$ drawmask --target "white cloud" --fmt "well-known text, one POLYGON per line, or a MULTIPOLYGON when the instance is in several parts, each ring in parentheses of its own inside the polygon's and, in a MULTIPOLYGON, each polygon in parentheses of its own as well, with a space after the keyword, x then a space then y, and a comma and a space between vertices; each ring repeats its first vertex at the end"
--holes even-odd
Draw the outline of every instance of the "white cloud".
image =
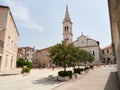
POLYGON ((37 30, 41 31, 42 29, 42 27, 32 19, 30 10, 25 6, 24 5, 21 1, 15 0, 4 0, 6 4, 10 7, 13 15, 20 25, 21 25, 26 28, 33 30, 37 30))

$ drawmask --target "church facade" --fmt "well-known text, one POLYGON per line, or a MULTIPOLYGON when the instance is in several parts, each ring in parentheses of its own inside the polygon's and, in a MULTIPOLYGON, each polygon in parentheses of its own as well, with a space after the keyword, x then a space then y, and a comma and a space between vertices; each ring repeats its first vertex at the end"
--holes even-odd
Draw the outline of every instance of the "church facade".
POLYGON ((100 63, 100 51, 99 42, 84 35, 82 35, 78 38, 77 39, 77 40, 73 42, 73 44, 74 46, 80 48, 78 49, 82 49, 85 50, 89 52, 93 55, 95 59, 93 63, 96 63, 94 64, 98 63, 97 64, 100 63))

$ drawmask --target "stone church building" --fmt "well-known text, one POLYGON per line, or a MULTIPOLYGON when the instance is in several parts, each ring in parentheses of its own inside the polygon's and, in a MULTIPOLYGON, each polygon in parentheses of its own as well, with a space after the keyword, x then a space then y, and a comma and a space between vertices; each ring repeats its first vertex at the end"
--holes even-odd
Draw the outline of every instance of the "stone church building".
POLYGON ((81 49, 83 49, 89 52, 93 55, 95 59, 94 63, 100 63, 100 51, 99 42, 93 39, 87 37, 83 35, 82 35, 75 41, 73 41, 72 25, 73 24, 69 15, 68 8, 69 7, 66 7, 66 11, 65 16, 63 22, 63 41, 65 41, 66 45, 71 44, 69 43, 73 43, 73 45, 80 48, 81 49))
POLYGON ((84 35, 82 35, 78 38, 77 39, 77 40, 73 42, 73 44, 74 46, 80 48, 78 49, 83 49, 89 52, 93 55, 95 59, 93 63, 100 63, 100 51, 99 42, 84 35))
MULTIPOLYGON (((65 16, 62 23, 63 25, 63 40, 66 44, 67 45, 73 43, 74 45, 75 46, 81 48, 79 49, 84 49, 88 51, 95 57, 95 62, 93 63, 99 63, 100 61, 100 51, 99 42, 95 40, 89 38, 83 35, 79 37, 76 41, 73 41, 72 24, 73 26, 73 24, 70 17, 68 9, 68 6, 66 6, 66 9, 65 16)), ((36 67, 37 63, 41 66, 48 67, 50 64, 51 66, 50 59, 48 56, 49 55, 49 51, 52 46, 50 47, 39 50, 33 54, 32 62, 34 63, 34 67, 35 65, 36 67), (40 58, 35 58, 38 57, 40 58)))

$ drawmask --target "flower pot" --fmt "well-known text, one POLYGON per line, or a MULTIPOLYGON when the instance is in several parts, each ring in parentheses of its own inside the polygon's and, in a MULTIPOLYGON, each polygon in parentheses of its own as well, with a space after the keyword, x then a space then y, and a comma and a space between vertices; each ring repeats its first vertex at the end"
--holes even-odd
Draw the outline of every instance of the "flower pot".
POLYGON ((27 76, 31 74, 29 73, 24 72, 23 75, 23 76, 27 76))

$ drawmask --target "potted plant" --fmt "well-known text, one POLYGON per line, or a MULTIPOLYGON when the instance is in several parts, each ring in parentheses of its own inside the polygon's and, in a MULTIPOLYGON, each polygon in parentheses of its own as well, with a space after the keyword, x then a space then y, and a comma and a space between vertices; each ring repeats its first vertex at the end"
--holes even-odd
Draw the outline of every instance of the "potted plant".
POLYGON ((28 67, 24 66, 22 69, 22 72, 20 72, 24 75, 23 76, 29 75, 31 69, 28 67))

